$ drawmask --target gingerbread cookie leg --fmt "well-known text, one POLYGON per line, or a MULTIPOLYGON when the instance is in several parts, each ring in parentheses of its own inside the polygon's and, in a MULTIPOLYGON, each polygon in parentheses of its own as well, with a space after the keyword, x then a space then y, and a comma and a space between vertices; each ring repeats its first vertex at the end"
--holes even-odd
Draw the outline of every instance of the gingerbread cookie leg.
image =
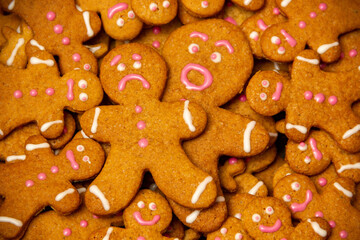
POLYGON ((63 132, 64 126, 64 111, 60 111, 56 113, 43 116, 39 116, 39 117, 36 121, 39 127, 41 133, 44 137, 49 138, 53 138, 53 136, 58 136, 63 132))

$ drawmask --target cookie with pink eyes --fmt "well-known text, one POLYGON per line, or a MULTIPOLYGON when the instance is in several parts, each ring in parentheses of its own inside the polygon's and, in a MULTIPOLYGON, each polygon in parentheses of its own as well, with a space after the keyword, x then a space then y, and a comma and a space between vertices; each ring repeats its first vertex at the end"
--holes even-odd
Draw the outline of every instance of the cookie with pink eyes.
POLYGON ((331 230, 330 226, 324 219, 312 217, 308 217, 295 227, 293 225, 291 218, 291 214, 289 210, 281 200, 271 197, 255 198, 247 205, 242 217, 242 221, 248 234, 255 239, 287 239, 292 240, 299 239, 299 236, 304 239, 326 239, 330 236, 331 230))
POLYGON ((168 23, 175 18, 177 14, 178 6, 177 0, 132 0, 131 3, 135 13, 145 24, 150 25, 163 25, 168 23))
POLYGON ((224 6, 225 0, 180 0, 186 10, 192 15, 196 17, 204 18, 213 16, 220 12, 224 6))
POLYGON ((232 2, 237 5, 247 10, 255 11, 258 10, 263 7, 264 3, 267 0, 233 0, 232 2))

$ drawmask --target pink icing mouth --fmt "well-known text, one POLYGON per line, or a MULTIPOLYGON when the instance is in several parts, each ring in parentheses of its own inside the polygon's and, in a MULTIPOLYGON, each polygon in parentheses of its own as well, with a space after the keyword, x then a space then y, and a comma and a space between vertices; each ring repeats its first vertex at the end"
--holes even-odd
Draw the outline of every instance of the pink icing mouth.
POLYGON ((321 160, 323 156, 322 157, 322 153, 318 150, 317 145, 317 143, 315 139, 314 138, 310 138, 309 141, 311 147, 313 152, 313 154, 315 158, 315 159, 320 160, 321 160))
POLYGON ((79 164, 76 162, 73 151, 71 150, 67 150, 66 153, 66 158, 70 161, 71 165, 71 166, 74 170, 78 170, 79 168, 79 164))
POLYGON ((118 87, 119 90, 122 91, 125 89, 126 83, 128 81, 133 80, 137 80, 141 81, 144 88, 149 89, 150 87, 150 86, 149 82, 145 80, 145 78, 140 75, 136 74, 128 74, 120 80, 118 87))
POLYGON ((313 194, 312 193, 310 190, 307 190, 306 193, 306 197, 304 202, 299 204, 300 203, 292 203, 290 207, 293 212, 293 213, 300 212, 304 211, 309 203, 312 201, 313 194))
POLYGON ((128 4, 124 3, 119 3, 117 4, 112 7, 108 9, 108 18, 111 19, 116 13, 127 9, 128 8, 128 4))
POLYGON ((277 219, 274 225, 269 227, 269 226, 260 225, 259 228, 261 232, 268 233, 272 233, 278 231, 282 225, 282 223, 280 219, 277 219))
POLYGON ((133 216, 138 223, 143 226, 151 226, 157 223, 160 219, 160 215, 155 215, 151 221, 145 221, 142 217, 140 212, 137 211, 133 213, 133 216))
POLYGON ((68 79, 67 83, 68 89, 67 98, 70 102, 71 101, 74 99, 73 88, 74 84, 74 80, 72 79, 68 79))
POLYGON ((187 89, 192 90, 199 91, 203 90, 207 88, 211 85, 213 81, 213 77, 209 70, 206 68, 198 64, 188 63, 183 69, 181 73, 181 82, 185 85, 187 89), (192 70, 193 70, 197 71, 203 75, 205 79, 203 84, 199 86, 191 83, 187 77, 187 74, 192 70))
POLYGON ((281 82, 277 82, 276 89, 276 90, 272 96, 272 98, 274 101, 278 101, 280 99, 283 87, 283 84, 281 82))

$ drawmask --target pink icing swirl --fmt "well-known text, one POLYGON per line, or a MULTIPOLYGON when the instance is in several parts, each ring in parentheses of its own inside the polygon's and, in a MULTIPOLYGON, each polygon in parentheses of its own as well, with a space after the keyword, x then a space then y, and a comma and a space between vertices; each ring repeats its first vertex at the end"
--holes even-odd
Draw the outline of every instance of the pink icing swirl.
POLYGON ((143 226, 151 226, 156 224, 160 219, 160 215, 155 215, 152 220, 148 221, 144 220, 142 217, 140 212, 138 211, 137 211, 133 213, 133 216, 138 223, 143 226))
POLYGON ((116 13, 127 9, 128 8, 128 4, 126 3, 119 3, 117 4, 112 7, 108 9, 108 13, 107 15, 110 20, 116 13))
POLYGON ((275 101, 281 100, 280 99, 283 87, 283 84, 281 82, 277 82, 276 89, 276 90, 272 96, 272 99, 275 101))
POLYGON ((207 41, 208 39, 208 35, 204 33, 200 33, 200 32, 195 31, 191 33, 190 36, 191 38, 198 37, 204 41, 207 41))
POLYGON ((258 27, 263 31, 265 31, 268 27, 264 22, 262 19, 259 19, 257 22, 258 27))
POLYGON ((137 80, 141 81, 144 88, 149 89, 150 87, 150 86, 149 82, 145 80, 145 78, 140 75, 136 74, 129 74, 127 75, 121 79, 118 85, 118 89, 121 91, 123 91, 125 88, 127 82, 131 80, 137 80))
POLYGON ((288 42, 291 47, 295 47, 297 43, 297 41, 288 33, 283 29, 280 30, 280 31, 283 36, 284 36, 286 41, 288 42))
POLYGON ((266 233, 272 233, 278 231, 282 225, 282 223, 280 219, 277 219, 274 225, 269 227, 269 226, 260 225, 259 228, 260 231, 266 233))
POLYGON ((73 88, 74 84, 74 80, 72 79, 68 79, 67 84, 68 87, 67 98, 70 102, 71 101, 74 99, 73 88))
POLYGON ((67 150, 66 153, 66 158, 70 161, 71 165, 71 166, 74 170, 78 170, 79 169, 79 165, 75 160, 74 154, 72 150, 67 150))
POLYGON ((315 139, 314 138, 310 138, 309 141, 313 154, 315 158, 315 159, 320 160, 321 160, 323 156, 321 152, 319 151, 317 147, 317 143, 315 139))
POLYGON ((209 70, 201 65, 197 64, 189 63, 183 69, 181 73, 181 82, 185 85, 187 89, 191 90, 200 91, 210 87, 213 81, 213 77, 209 70), (187 74, 192 70, 193 70, 197 71, 203 75, 204 77, 204 82, 202 85, 198 86, 190 82, 188 78, 187 79, 187 74))
POLYGON ((313 194, 312 194, 311 190, 307 190, 306 192, 305 201, 302 203, 292 203, 290 207, 293 213, 300 212, 304 211, 309 203, 312 201, 313 194))
POLYGON ((229 41, 225 40, 220 40, 216 42, 215 45, 215 46, 219 47, 220 46, 225 46, 230 54, 232 54, 234 52, 234 48, 233 47, 230 43, 229 41))

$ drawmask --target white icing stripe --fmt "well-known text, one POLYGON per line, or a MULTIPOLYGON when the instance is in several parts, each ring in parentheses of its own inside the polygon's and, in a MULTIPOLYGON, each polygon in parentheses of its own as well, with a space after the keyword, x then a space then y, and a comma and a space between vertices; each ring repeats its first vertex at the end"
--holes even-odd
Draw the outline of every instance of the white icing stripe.
POLYGON ((319 224, 318 223, 314 221, 314 222, 309 219, 307 221, 310 223, 313 229, 316 233, 322 237, 326 237, 327 235, 327 231, 321 228, 319 224))
POLYGON ((304 134, 308 133, 307 132, 307 128, 303 126, 299 125, 294 125, 290 123, 287 123, 286 125, 286 129, 295 129, 301 133, 304 134))
POLYGON ((24 43, 24 38, 19 38, 17 43, 14 48, 10 56, 7 61, 7 65, 10 66, 12 65, 18 50, 24 43))
POLYGON ((353 164, 342 165, 340 168, 340 169, 337 170, 338 173, 341 173, 346 170, 356 169, 360 169, 360 162, 353 164))
POLYGON ((98 118, 100 114, 101 109, 97 107, 96 106, 95 111, 93 122, 91 129, 91 130, 92 133, 96 133, 98 125, 97 120, 98 122, 98 118))
POLYGON ((255 195, 261 186, 264 185, 263 181, 260 181, 251 189, 250 190, 248 193, 248 194, 255 195))
POLYGON ((39 144, 27 144, 26 146, 26 150, 28 151, 32 151, 36 149, 46 148, 50 148, 50 145, 47 143, 41 143, 39 144))
POLYGON ((246 128, 244 132, 243 147, 245 152, 248 153, 251 151, 251 143, 250 139, 251 133, 254 128, 256 124, 256 121, 252 121, 248 123, 246 128))
POLYGON ((317 59, 311 59, 305 58, 301 56, 297 56, 297 58, 298 60, 306 62, 314 65, 318 65, 319 64, 319 60, 317 59))
POLYGON ((101 48, 101 46, 93 47, 85 45, 85 47, 87 47, 93 54, 101 48))
POLYGON ((218 196, 216 199, 216 202, 224 202, 225 200, 226 199, 222 196, 218 196))
POLYGON ((201 211, 200 210, 196 210, 194 211, 189 215, 186 217, 186 223, 192 224, 197 218, 201 211))
POLYGON ((349 138, 350 137, 354 134, 358 132, 360 129, 360 124, 357 125, 353 128, 345 132, 342 138, 345 139, 349 138))
POLYGON ((252 1, 253 0, 244 0, 244 5, 246 5, 246 6, 250 4, 252 1))
POLYGON ((90 20, 89 12, 88 11, 84 11, 86 12, 83 12, 83 17, 87 31, 87 35, 90 37, 92 37, 94 34, 94 32, 92 28, 91 29, 90 20))
POLYGON ((194 204, 198 201, 200 196, 204 191, 208 183, 209 183, 214 179, 210 176, 207 177, 199 184, 194 193, 192 197, 191 202, 194 204))
POLYGON ((103 239, 104 240, 109 240, 111 234, 113 230, 113 227, 109 227, 111 228, 108 228, 107 232, 103 239))
POLYGON ((343 194, 350 198, 354 197, 353 196, 353 193, 350 191, 341 186, 338 182, 336 182, 334 183, 335 189, 336 187, 339 191, 343 192, 343 194))
POLYGON ((21 30, 20 25, 19 25, 16 30, 16 32, 20 34, 21 32, 21 30))
POLYGON ((0 216, 0 222, 3 222, 10 223, 18 227, 22 227, 23 223, 19 220, 17 219, 4 216, 0 216))
POLYGON ((8 6, 8 10, 13 10, 15 6, 15 0, 12 0, 8 6))
POLYGON ((269 136, 272 137, 278 137, 278 133, 269 132, 269 136))
POLYGON ((89 190, 92 193, 97 197, 99 198, 99 199, 102 203, 104 210, 108 211, 110 208, 109 202, 108 201, 105 197, 104 195, 96 185, 92 185, 89 190))
POLYGON ((79 5, 75 5, 77 10, 80 12, 83 12, 83 10, 79 5))
POLYGON ((50 59, 46 60, 43 60, 36 57, 31 57, 30 59, 30 63, 34 65, 39 64, 44 64, 48 66, 52 66, 54 65, 54 61, 50 59))
POLYGON ((64 122, 61 120, 56 120, 54 121, 48 122, 43 124, 40 129, 42 133, 43 132, 44 132, 48 130, 51 126, 55 124, 60 124, 64 122))
POLYGON ((281 3, 282 8, 283 7, 287 7, 287 5, 293 0, 283 0, 281 3))
POLYGON ((321 54, 325 53, 327 51, 331 48, 339 45, 339 42, 333 42, 335 43, 325 44, 320 46, 317 50, 318 53, 321 54))
POLYGON ((3 131, 0 129, 0 135, 4 135, 3 131))
POLYGON ((65 191, 58 194, 55 198, 56 201, 61 201, 66 195, 74 193, 76 191, 72 188, 70 188, 66 190, 65 191))
POLYGON ((192 118, 193 120, 191 113, 188 108, 189 102, 189 100, 186 100, 184 104, 184 107, 183 118, 185 122, 188 126, 189 130, 192 132, 194 132, 196 129, 192 122, 192 118))
POLYGON ((84 132, 82 129, 81 131, 80 131, 84 139, 85 138, 89 138, 84 132))
POLYGON ((35 40, 33 38, 31 41, 30 39, 30 44, 33 46, 37 47, 41 50, 45 50, 46 49, 35 40))
POLYGON ((77 188, 78 193, 80 194, 86 192, 86 188, 84 187, 80 188, 77 188))
POLYGON ((26 159, 26 155, 10 155, 12 156, 8 156, 6 159, 7 162, 10 162, 16 160, 24 160, 26 159))

